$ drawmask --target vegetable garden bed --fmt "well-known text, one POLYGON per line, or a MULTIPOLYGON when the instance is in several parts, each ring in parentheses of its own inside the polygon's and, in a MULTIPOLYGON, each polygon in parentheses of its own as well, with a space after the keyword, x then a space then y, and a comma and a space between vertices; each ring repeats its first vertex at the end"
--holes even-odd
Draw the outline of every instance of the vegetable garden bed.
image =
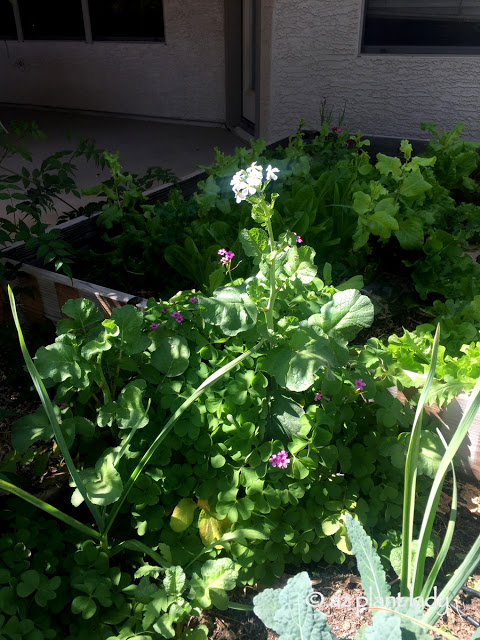
MULTIPOLYGON (((287 567, 346 562, 354 551, 366 593, 373 586, 379 599, 391 592, 379 559, 398 572, 402 594, 416 595, 446 581, 426 558, 434 549, 442 558, 452 540, 452 519, 445 525, 446 548, 431 529, 444 476, 480 405, 480 343, 475 342, 480 324, 480 273, 470 258, 462 258, 463 247, 478 241, 475 170, 478 165, 476 146, 460 140, 460 129, 434 137, 423 156, 415 156, 406 140, 400 144, 402 159, 379 153, 374 161, 364 151, 365 141, 326 124, 307 145, 300 131, 284 146, 266 150, 261 141, 227 159, 220 154, 191 199, 170 188, 166 202, 147 203, 131 176, 122 174, 116 157, 108 156, 113 178, 93 192, 108 199, 96 221, 104 231, 104 249, 94 246, 86 261, 135 293, 156 292, 137 308, 129 304, 114 308, 106 320, 92 299, 72 297, 63 305, 54 343, 39 348, 33 365, 28 356, 10 291, 10 301, 25 361, 41 397, 42 408, 11 426, 15 455, 28 457, 30 449, 53 437, 71 475, 71 504, 48 505, 25 493, 14 457, 0 475, 0 488, 15 494, 0 512, 7 563, 1 567, 0 612, 11 633, 79 639, 176 638, 203 640, 209 632, 197 622, 202 609, 236 607, 227 594, 237 585, 275 584, 287 567), (425 403, 446 407, 463 390, 471 393, 472 406, 448 446, 436 432, 434 419, 421 413, 425 403), (405 394, 403 404, 389 392, 393 386, 405 394), (385 340, 391 326, 407 329, 385 340), (34 506, 48 513, 33 522, 34 506), (412 561, 413 536, 419 536, 418 550, 412 561), (57 563, 58 548, 63 550, 64 564, 57 563), (130 287, 137 275, 142 289, 130 287), (376 538, 375 548, 364 529, 376 538)), ((332 639, 321 613, 308 608, 309 577, 299 573, 280 592, 264 591, 255 598, 255 614, 288 640, 297 640, 307 623, 321 640, 332 639)), ((480 538, 473 541, 457 574, 443 587, 453 596, 479 564, 480 538)), ((407 609, 416 639, 429 637, 417 623, 432 625, 440 614, 434 610, 407 609)), ((372 638, 384 638, 388 625, 401 625, 396 612, 373 613, 372 638)), ((452 513, 456 512, 457 486, 452 483, 452 513)))

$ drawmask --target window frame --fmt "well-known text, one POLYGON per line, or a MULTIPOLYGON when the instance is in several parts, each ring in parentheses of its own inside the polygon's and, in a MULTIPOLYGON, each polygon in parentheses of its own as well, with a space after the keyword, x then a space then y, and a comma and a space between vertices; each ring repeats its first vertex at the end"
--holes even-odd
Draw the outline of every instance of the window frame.
POLYGON ((166 44, 165 29, 165 19, 164 2, 162 1, 162 17, 163 35, 159 37, 112 37, 97 39, 93 37, 88 0, 77 0, 81 5, 81 10, 83 21, 83 36, 79 38, 70 37, 46 38, 25 38, 22 23, 19 4, 19 0, 11 0, 12 7, 16 29, 16 37, 4 39, 9 42, 66 42, 85 43, 89 44, 106 42, 109 43, 145 43, 166 44))
POLYGON ((359 38, 359 47, 358 51, 359 55, 375 56, 387 56, 391 55, 396 56, 417 56, 419 55, 436 57, 441 56, 447 57, 460 56, 476 56, 480 55, 480 44, 477 46, 439 45, 367 45, 364 44, 368 13, 368 0, 363 0, 362 5, 362 12, 360 21, 359 38))

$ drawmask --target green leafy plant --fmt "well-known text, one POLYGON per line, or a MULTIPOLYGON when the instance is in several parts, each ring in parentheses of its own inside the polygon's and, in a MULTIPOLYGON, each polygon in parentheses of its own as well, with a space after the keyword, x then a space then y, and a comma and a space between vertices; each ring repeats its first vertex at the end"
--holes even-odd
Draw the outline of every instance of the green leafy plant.
MULTIPOLYGON (((427 631, 434 631, 444 637, 453 638, 450 634, 432 626, 438 620, 442 609, 451 602, 480 560, 480 535, 457 570, 437 597, 436 590, 433 603, 423 612, 452 540, 457 504, 457 490, 452 460, 480 406, 480 378, 473 390, 467 410, 444 453, 434 478, 418 538, 414 543, 413 534, 416 482, 420 459, 421 418, 423 409, 435 371, 440 331, 437 327, 427 379, 421 394, 415 417, 406 461, 402 537, 402 559, 400 575, 400 592, 397 597, 392 597, 380 559, 370 539, 360 524, 347 514, 346 521, 347 530, 362 580, 362 586, 366 595, 365 602, 373 612, 373 627, 361 628, 356 638, 403 637, 402 632, 410 632, 416 638, 429 638, 427 631), (432 528, 445 475, 450 468, 453 475, 453 493, 450 520, 442 546, 426 580, 424 572, 432 528)), ((312 598, 312 587, 307 573, 301 573, 289 580, 283 589, 267 589, 254 598, 254 611, 266 625, 279 633, 281 640, 293 640, 300 637, 322 640, 330 640, 334 637, 323 613, 312 607, 319 600, 312 598)))

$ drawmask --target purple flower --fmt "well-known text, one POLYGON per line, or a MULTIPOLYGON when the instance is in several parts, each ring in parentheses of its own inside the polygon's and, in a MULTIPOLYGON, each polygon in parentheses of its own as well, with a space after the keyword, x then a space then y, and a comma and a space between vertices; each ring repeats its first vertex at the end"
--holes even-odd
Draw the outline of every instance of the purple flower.
POLYGON ((178 323, 181 323, 183 320, 184 319, 182 315, 178 312, 175 311, 170 314, 178 323))
POLYGON ((271 456, 269 460, 273 467, 282 467, 286 469, 291 460, 288 458, 288 454, 284 449, 278 453, 271 456))
POLYGON ((342 129, 336 126, 335 126, 333 127, 332 127, 331 131, 337 133, 342 133, 342 129))
POLYGON ((167 308, 162 308, 161 311, 161 313, 165 313, 167 312, 167 308))
POLYGON ((317 393, 314 397, 314 401, 319 401, 323 399, 324 400, 328 402, 331 400, 323 395, 322 393, 317 393))
POLYGON ((363 382, 363 379, 359 379, 354 381, 355 386, 356 390, 361 391, 362 391, 366 384, 367 383, 363 382))
POLYGON ((296 237, 296 242, 298 243, 302 243, 303 241, 303 239, 295 232, 293 232, 296 237))
POLYGON ((149 328, 156 329, 160 326, 160 324, 156 323, 151 323, 149 328))
POLYGON ((222 256, 220 260, 221 265, 222 264, 226 264, 232 260, 235 256, 234 252, 230 251, 225 250, 227 249, 221 248, 223 249, 218 250, 218 254, 222 256))
POLYGON ((189 302, 192 303, 196 303, 197 301, 197 297, 195 296, 193 296, 189 298, 189 302))

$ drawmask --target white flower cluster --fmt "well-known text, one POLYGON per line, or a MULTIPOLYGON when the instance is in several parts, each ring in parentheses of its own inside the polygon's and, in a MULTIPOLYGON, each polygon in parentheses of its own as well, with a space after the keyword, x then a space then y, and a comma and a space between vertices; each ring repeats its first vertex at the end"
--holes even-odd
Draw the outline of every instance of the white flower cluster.
MULTIPOLYGON (((263 168, 255 162, 245 170, 241 170, 236 173, 231 181, 232 189, 236 197, 236 202, 239 203, 244 200, 250 195, 254 195, 262 184, 263 178, 263 168)), ((266 172, 266 180, 268 181, 277 179, 278 169, 268 165, 266 172)))

